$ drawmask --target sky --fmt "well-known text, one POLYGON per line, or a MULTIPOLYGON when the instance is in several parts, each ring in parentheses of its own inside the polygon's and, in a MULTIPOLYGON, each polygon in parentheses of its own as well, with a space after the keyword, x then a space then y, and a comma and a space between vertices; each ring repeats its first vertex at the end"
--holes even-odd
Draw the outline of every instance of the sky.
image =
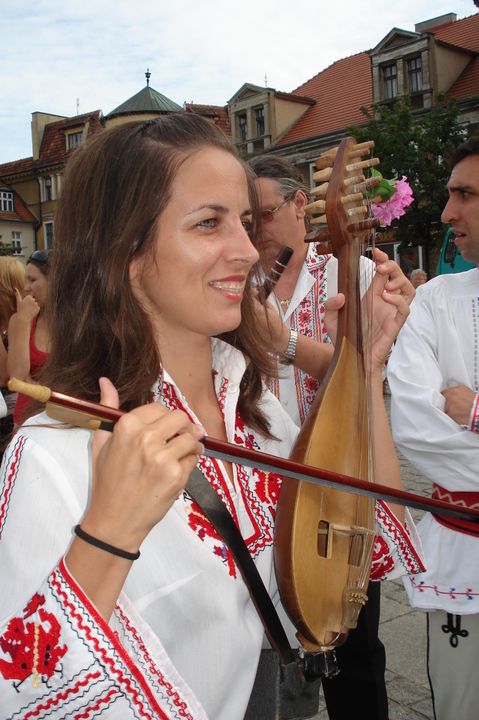
POLYGON ((31 156, 31 116, 34 111, 68 117, 96 110, 107 113, 144 88, 146 69, 151 71, 150 86, 180 105, 186 102, 223 105, 247 82, 289 93, 337 60, 375 47, 393 27, 414 31, 415 24, 451 12, 460 19, 477 13, 473 0, 402 0, 398 2, 370 2, 363 5, 354 0, 239 0, 82 0, 78 3, 72 0, 0 0, 0 164, 31 156))

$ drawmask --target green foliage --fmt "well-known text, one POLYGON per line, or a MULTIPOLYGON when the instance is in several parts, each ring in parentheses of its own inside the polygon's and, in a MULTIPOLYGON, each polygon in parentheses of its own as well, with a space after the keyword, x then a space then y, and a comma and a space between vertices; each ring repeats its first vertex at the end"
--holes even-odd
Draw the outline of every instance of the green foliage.
POLYGON ((384 105, 373 105, 370 109, 360 108, 367 120, 366 128, 348 127, 345 134, 354 136, 358 141, 375 140, 374 154, 382 160, 379 169, 383 177, 391 178, 397 175, 400 180, 404 174, 413 191, 414 201, 406 210, 406 214, 394 222, 395 238, 403 244, 424 245, 431 248, 441 243, 444 236, 444 227, 439 219, 447 199, 446 185, 450 174, 446 161, 448 153, 464 141, 464 131, 457 122, 459 112, 455 100, 445 103, 444 96, 440 96, 436 106, 427 113, 414 114, 408 96, 397 102, 392 110, 384 105))
POLYGON ((2 242, 0 242, 0 256, 12 256, 15 252, 11 244, 6 244, 2 242))

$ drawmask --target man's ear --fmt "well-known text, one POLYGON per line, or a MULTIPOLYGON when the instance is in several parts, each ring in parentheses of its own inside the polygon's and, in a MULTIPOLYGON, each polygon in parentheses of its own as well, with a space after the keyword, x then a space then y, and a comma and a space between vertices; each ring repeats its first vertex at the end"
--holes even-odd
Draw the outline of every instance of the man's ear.
POLYGON ((304 219, 306 213, 304 209, 309 202, 307 197, 303 190, 298 190, 295 194, 293 201, 295 206, 298 219, 304 219))

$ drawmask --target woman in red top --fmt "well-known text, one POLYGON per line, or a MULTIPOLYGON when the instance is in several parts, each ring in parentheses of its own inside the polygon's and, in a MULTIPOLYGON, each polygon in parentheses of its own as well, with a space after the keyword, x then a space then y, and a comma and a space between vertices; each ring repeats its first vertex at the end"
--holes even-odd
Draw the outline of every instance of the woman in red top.
MULTIPOLYGON (((20 293, 15 288, 17 311, 12 316, 8 327, 9 347, 7 365, 9 377, 13 377, 26 382, 35 382, 48 356, 49 342, 49 336, 46 316, 44 310, 46 303, 48 282, 49 260, 49 251, 43 250, 36 250, 27 261, 26 269, 25 298, 21 297, 20 293)), ((14 417, 15 426, 20 424, 25 410, 31 402, 27 397, 19 394, 15 408, 14 417)))

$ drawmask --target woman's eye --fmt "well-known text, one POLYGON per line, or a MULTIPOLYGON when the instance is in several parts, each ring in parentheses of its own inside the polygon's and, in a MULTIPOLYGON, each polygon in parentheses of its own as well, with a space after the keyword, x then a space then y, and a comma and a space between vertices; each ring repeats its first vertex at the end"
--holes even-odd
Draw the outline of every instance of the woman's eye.
POLYGON ((252 233, 253 228, 253 224, 251 220, 243 220, 242 223, 243 226, 246 231, 249 235, 252 233))
POLYGON ((209 218, 198 223, 198 225, 203 227, 210 228, 214 228, 216 225, 216 218, 209 218))

